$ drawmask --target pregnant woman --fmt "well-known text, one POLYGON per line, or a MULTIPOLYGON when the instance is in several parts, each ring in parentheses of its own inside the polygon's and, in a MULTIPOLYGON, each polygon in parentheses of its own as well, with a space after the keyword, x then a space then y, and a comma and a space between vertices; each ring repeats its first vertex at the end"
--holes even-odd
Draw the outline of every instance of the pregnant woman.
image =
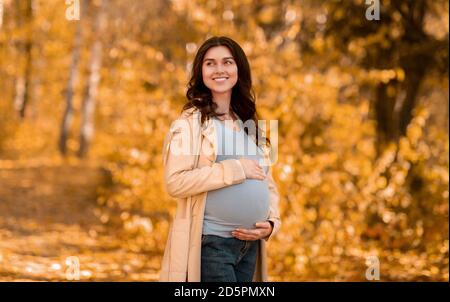
POLYGON ((270 159, 270 141, 262 135, 262 130, 258 128, 255 100, 252 91, 251 72, 245 53, 235 41, 226 37, 213 37, 204 42, 198 51, 194 60, 187 93, 187 102, 179 119, 173 123, 165 141, 163 153, 165 168, 165 184, 170 195, 177 198, 177 211, 171 228, 162 263, 160 281, 221 281, 234 282, 266 281, 266 241, 277 232, 281 224, 278 209, 279 195, 271 174, 270 159))

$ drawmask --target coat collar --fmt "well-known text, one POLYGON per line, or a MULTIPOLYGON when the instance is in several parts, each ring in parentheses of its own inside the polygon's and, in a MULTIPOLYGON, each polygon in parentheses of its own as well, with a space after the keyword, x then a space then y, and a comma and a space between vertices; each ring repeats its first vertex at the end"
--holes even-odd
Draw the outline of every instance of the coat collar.
POLYGON ((195 125, 194 129, 199 129, 196 127, 201 127, 201 133, 204 139, 210 143, 214 148, 215 152, 217 149, 216 132, 214 122, 210 119, 206 120, 201 126, 201 114, 200 110, 195 107, 192 107, 188 109, 184 111, 183 110, 182 116, 192 118, 192 125, 195 125))

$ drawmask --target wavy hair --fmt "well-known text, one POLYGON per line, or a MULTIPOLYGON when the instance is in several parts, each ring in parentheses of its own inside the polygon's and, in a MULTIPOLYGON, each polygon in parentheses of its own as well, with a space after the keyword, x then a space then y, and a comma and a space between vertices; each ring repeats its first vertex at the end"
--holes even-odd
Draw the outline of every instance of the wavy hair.
MULTIPOLYGON (((189 81, 186 94, 187 102, 184 106, 183 110, 189 109, 195 106, 201 113, 201 120, 202 124, 208 119, 217 116, 225 115, 216 113, 217 105, 212 99, 212 94, 209 88, 203 83, 202 66, 204 57, 206 53, 210 48, 218 46, 224 46, 229 49, 236 63, 238 71, 238 78, 237 82, 233 88, 230 103, 231 109, 244 123, 250 120, 254 122, 256 131, 259 135, 256 135, 256 142, 258 146, 258 138, 262 137, 262 133, 258 126, 258 116, 256 108, 256 100, 255 95, 252 89, 252 83, 250 67, 248 60, 242 48, 233 39, 223 36, 217 37, 216 36, 208 39, 201 45, 197 52, 192 66, 191 77, 189 81)), ((266 145, 270 145, 270 140, 265 138, 266 145)), ((248 135, 248 130, 245 126, 244 130, 248 135)))

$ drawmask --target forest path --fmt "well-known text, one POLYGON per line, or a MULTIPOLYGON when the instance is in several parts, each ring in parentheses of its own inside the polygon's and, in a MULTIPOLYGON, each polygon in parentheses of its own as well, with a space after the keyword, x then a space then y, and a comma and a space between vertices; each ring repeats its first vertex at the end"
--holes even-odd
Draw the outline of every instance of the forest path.
POLYGON ((18 165, 11 162, 0 166, 0 281, 60 281, 69 280, 79 274, 79 280, 112 281, 153 281, 157 279, 159 259, 154 255, 133 249, 122 237, 120 228, 115 224, 102 223, 102 210, 97 201, 98 188, 109 181, 108 173, 99 166, 82 164, 72 165, 67 164, 49 165, 18 165), (79 271, 75 270, 79 262, 79 271))

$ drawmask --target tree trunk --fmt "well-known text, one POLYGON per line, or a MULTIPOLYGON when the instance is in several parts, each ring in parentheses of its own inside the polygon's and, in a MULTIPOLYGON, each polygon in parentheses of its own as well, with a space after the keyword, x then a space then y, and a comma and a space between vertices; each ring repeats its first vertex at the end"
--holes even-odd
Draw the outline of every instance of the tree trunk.
MULTIPOLYGON (((433 46, 432 40, 424 33, 424 17, 427 9, 427 5, 425 1, 420 0, 415 2, 410 2, 405 7, 396 2, 393 2, 401 16, 405 31, 401 40, 402 48, 398 49, 399 54, 400 66, 405 71, 405 78, 402 85, 397 85, 396 81, 391 81, 387 84, 381 83, 377 86, 375 105, 376 109, 378 140, 382 143, 387 143, 391 141, 397 142, 400 137, 406 135, 407 128, 413 117, 413 111, 416 105, 419 95, 419 91, 425 75, 427 71, 431 70, 432 59, 436 50, 433 46), (397 98, 399 94, 405 95, 403 102, 397 106, 399 110, 395 110, 397 98), (393 83, 395 84, 389 89, 397 89, 395 96, 390 96, 386 89, 393 83)), ((391 53, 387 56, 382 56, 390 62, 395 61, 396 53, 391 53)), ((378 144, 381 149, 384 144, 378 144)))
MULTIPOLYGON (((399 129, 401 136, 406 136, 407 128, 413 117, 412 113, 414 108, 415 108, 419 91, 422 82, 425 74, 425 70, 428 69, 428 62, 421 59, 421 64, 418 64, 418 67, 413 70, 406 73, 405 84, 406 95, 405 100, 403 104, 399 113, 399 129)), ((415 62, 420 62, 420 61, 412 61, 415 62)))
POLYGON ((61 126, 60 136, 59 143, 59 149, 62 155, 66 155, 67 151, 67 140, 69 135, 69 131, 72 123, 73 117, 73 98, 75 87, 76 82, 78 77, 78 68, 80 56, 81 32, 81 24, 78 20, 77 24, 74 41, 74 47, 72 53, 72 59, 69 76, 66 92, 66 96, 65 109, 61 126))
POLYGON ((103 13, 104 5, 106 0, 101 0, 99 8, 95 18, 93 27, 94 41, 91 51, 91 58, 89 66, 89 75, 86 87, 81 111, 82 117, 80 135, 78 156, 81 158, 87 154, 94 132, 94 122, 93 120, 98 86, 100 79, 100 71, 102 55, 102 46, 100 38, 103 22, 103 13))
POLYGON ((32 69, 32 32, 33 10, 33 5, 32 0, 28 0, 25 2, 26 6, 24 10, 25 20, 23 21, 21 16, 22 8, 19 0, 17 0, 16 5, 18 12, 18 27, 26 27, 26 36, 23 38, 25 42, 19 42, 18 49, 19 47, 19 56, 25 58, 23 70, 19 67, 18 76, 17 74, 15 89, 15 106, 21 119, 25 118, 30 96, 31 77, 32 69))
POLYGON ((3 23, 4 9, 4 5, 3 0, 0 0, 0 30, 2 27, 3 23))
POLYGON ((396 119, 394 109, 395 109, 396 99, 395 95, 391 95, 388 90, 391 89, 395 89, 396 81, 391 81, 388 83, 380 83, 376 88, 375 100, 374 105, 375 113, 377 124, 377 142, 378 151, 381 152, 388 143, 395 140, 397 137, 397 126, 395 122, 396 119))

